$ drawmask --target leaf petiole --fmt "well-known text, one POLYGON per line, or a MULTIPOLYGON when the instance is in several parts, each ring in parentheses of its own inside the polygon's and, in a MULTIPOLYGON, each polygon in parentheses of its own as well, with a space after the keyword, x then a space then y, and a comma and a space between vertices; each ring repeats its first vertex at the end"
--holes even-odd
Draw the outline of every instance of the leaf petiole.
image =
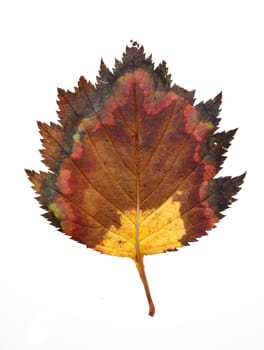
POLYGON ((145 291, 146 295, 149 305, 149 316, 154 316, 155 312, 155 306, 152 299, 148 282, 143 261, 143 256, 137 256, 136 260, 135 261, 140 277, 144 286, 145 291))

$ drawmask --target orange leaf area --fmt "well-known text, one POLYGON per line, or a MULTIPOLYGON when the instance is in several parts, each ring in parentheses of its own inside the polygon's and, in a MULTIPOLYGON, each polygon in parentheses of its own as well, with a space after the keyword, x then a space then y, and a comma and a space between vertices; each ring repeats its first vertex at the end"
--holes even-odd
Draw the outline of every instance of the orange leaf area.
POLYGON ((34 188, 39 195, 38 200, 47 212, 43 215, 64 233, 88 247, 106 254, 132 258, 136 263, 149 303, 149 314, 154 315, 155 309, 151 297, 143 262, 143 256, 176 249, 189 243, 206 234, 223 216, 221 212, 231 204, 243 181, 244 176, 214 178, 220 169, 225 158, 224 154, 229 146, 236 130, 225 132, 216 132, 219 121, 218 115, 221 102, 221 93, 212 100, 194 105, 193 93, 172 84, 164 61, 155 68, 150 57, 146 58, 143 48, 134 42, 131 47, 127 47, 122 62, 117 61, 113 73, 102 63, 96 87, 81 77, 74 93, 67 91, 59 90, 59 112, 60 124, 52 124, 38 123, 43 142, 42 157, 50 172, 27 171, 34 188))

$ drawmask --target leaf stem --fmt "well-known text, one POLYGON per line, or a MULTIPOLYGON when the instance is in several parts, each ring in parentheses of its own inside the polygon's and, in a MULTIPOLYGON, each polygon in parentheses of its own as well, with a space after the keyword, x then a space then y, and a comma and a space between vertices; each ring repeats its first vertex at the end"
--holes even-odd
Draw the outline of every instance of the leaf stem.
POLYGON ((137 255, 136 262, 136 266, 145 289, 145 291, 149 306, 149 316, 154 316, 155 312, 155 306, 152 299, 149 286, 148 284, 147 277, 146 275, 142 256, 138 257, 137 255))

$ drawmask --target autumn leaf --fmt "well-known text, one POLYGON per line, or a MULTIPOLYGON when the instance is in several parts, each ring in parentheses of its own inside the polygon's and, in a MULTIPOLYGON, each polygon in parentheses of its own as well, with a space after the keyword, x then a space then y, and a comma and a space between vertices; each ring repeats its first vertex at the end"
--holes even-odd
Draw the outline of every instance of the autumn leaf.
POLYGON ((152 317, 155 311, 143 263, 144 256, 178 249, 206 234, 223 216, 222 211, 231 204, 243 181, 244 175, 236 177, 215 177, 221 168, 227 150, 236 130, 216 132, 220 119, 218 115, 221 102, 221 94, 208 101, 194 105, 194 93, 173 84, 164 61, 155 68, 151 56, 146 58, 143 47, 133 42, 131 47, 127 47, 121 62, 116 60, 114 70, 110 71, 102 61, 96 86, 81 77, 74 92, 58 90, 59 124, 38 122, 43 144, 41 153, 48 172, 26 171, 38 196, 37 198, 45 212, 44 216, 61 231, 75 240, 101 253, 134 259, 143 283, 149 304, 149 313, 152 317))

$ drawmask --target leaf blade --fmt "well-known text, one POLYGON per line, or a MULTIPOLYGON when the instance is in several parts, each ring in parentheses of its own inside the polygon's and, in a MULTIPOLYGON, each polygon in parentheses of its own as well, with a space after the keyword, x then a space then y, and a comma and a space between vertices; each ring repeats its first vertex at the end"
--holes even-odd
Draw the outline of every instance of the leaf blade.
POLYGON ((155 68, 151 56, 146 57, 143 47, 134 42, 131 47, 127 47, 121 62, 116 60, 115 67, 112 73, 102 61, 96 86, 81 77, 74 92, 58 89, 59 124, 38 122, 43 147, 41 153, 48 172, 27 171, 27 175, 38 195, 38 200, 45 212, 44 216, 61 231, 75 240, 99 252, 111 255, 129 257, 135 261, 149 304, 149 314, 153 316, 155 311, 143 263, 144 256, 177 249, 207 234, 223 216, 222 212, 231 205, 244 180, 244 176, 215 178, 225 159, 225 154, 237 130, 217 132, 222 94, 218 94, 215 98, 194 105, 194 91, 188 91, 176 85, 171 85, 171 77, 164 61, 155 68))

